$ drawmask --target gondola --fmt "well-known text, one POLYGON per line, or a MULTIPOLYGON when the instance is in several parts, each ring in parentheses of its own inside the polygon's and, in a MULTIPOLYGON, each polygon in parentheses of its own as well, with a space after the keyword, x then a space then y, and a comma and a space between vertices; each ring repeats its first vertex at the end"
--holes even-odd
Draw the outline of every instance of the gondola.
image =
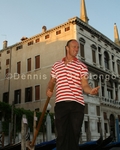
POLYGON ((118 142, 112 142, 107 145, 102 149, 104 150, 120 150, 120 141, 118 142))
MULTIPOLYGON (((102 136, 100 136, 100 138, 98 140, 94 141, 86 142, 82 144, 79 144, 79 146, 80 150, 89 150, 87 149, 92 150, 102 150, 102 148, 109 144, 113 139, 114 138, 110 135, 109 137, 103 140, 102 136)), ((56 150, 56 140, 52 140, 52 141, 42 143, 35 146, 35 150, 56 150)))
MULTIPOLYGON (((89 150, 87 149, 92 150, 109 150, 114 147, 120 147, 120 142, 112 142, 113 138, 114 137, 110 135, 109 137, 103 140, 102 135, 98 140, 94 141, 86 142, 82 144, 79 144, 79 146, 80 150, 89 150)), ((39 143, 41 144, 36 144, 34 149, 37 150, 56 150, 56 139, 53 139, 53 140, 45 142, 39 143)), ((8 145, 2 148, 0 148, 0 150, 21 150, 21 143, 19 143, 12 145, 8 145)))
POLYGON ((0 148, 0 150, 21 150, 21 142, 11 145, 7 145, 2 148, 0 148))

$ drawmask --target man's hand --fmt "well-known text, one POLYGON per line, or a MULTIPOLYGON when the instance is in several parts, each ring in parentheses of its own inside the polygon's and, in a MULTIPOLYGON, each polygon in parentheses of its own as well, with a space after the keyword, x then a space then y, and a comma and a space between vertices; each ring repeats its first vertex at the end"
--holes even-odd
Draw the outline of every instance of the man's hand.
POLYGON ((46 93, 46 94, 48 97, 52 97, 53 93, 53 91, 52 93, 50 89, 48 89, 46 93))
POLYGON ((96 87, 92 89, 91 90, 90 94, 93 95, 97 95, 98 93, 98 91, 100 87, 99 85, 98 87, 96 87))
POLYGON ((90 87, 89 83, 88 82, 88 78, 85 76, 84 75, 81 79, 81 81, 82 87, 84 91, 86 94, 97 95, 98 93, 98 89, 99 91, 100 86, 94 88, 90 87))

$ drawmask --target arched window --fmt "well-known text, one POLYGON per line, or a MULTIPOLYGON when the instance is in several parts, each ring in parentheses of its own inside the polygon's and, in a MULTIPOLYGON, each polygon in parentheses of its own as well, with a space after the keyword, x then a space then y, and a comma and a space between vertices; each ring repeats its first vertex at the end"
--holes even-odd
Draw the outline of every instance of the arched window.
POLYGON ((91 45, 92 51, 92 57, 93 63, 96 63, 96 53, 97 47, 93 44, 91 45))
POLYGON ((112 55, 112 68, 114 72, 115 70, 115 64, 114 59, 114 55, 112 55))
POLYGON ((79 39, 80 43, 80 55, 83 59, 85 57, 84 48, 85 42, 86 41, 82 38, 79 39))
POLYGON ((101 48, 102 47, 98 46, 98 53, 99 65, 102 66, 102 59, 101 48))
POLYGON ((109 81, 111 80, 107 81, 107 94, 109 99, 113 99, 113 85, 111 81, 109 81))
POLYGON ((117 60, 117 67, 118 73, 120 76, 120 60, 117 60))
POLYGON ((108 69, 109 69, 109 56, 107 52, 105 50, 104 54, 104 58, 105 68, 108 69))
POLYGON ((115 139, 115 118, 113 114, 111 114, 109 119, 110 123, 110 132, 112 132, 115 139))

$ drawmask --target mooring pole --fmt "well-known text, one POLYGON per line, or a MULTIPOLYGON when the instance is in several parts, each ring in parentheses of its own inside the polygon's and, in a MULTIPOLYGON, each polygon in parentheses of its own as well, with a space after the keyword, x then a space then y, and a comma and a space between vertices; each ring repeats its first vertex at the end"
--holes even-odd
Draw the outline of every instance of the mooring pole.
MULTIPOLYGON (((36 129, 33 140, 32 141, 30 144, 30 147, 33 147, 35 143, 36 139, 37 136, 39 131, 42 124, 43 119, 47 108, 48 104, 50 100, 50 96, 49 98, 48 96, 46 101, 41 115, 36 129)), ((50 91, 53 92, 54 84, 52 84, 51 87, 50 91)))
POLYGON ((22 117, 21 126, 22 127, 21 130, 21 150, 26 150, 26 136, 27 122, 26 116, 25 113, 22 117))

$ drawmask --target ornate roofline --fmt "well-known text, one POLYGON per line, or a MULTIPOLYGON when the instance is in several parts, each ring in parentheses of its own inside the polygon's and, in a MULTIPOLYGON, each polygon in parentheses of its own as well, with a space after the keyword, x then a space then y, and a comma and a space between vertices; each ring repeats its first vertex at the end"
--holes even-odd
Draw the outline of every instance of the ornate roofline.
POLYGON ((78 17, 74 17, 74 18, 69 19, 69 23, 70 22, 74 24, 76 24, 84 29, 89 32, 100 40, 102 41, 111 47, 119 51, 120 51, 120 47, 117 45, 111 40, 103 34, 101 33, 97 30, 88 24, 84 22, 79 18, 78 17))

